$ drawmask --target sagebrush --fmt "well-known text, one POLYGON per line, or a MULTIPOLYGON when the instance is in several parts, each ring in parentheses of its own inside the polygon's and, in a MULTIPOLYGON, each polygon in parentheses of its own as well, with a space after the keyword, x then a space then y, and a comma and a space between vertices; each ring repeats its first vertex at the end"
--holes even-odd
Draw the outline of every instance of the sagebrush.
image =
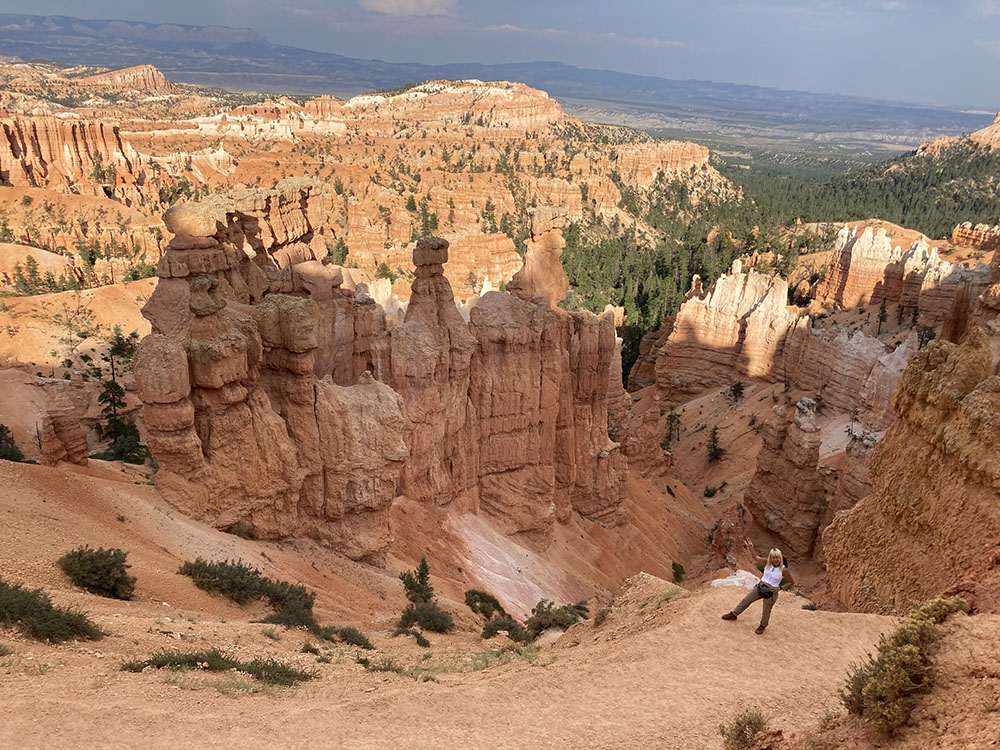
POLYGON ((755 738, 767 727, 767 718, 756 708, 750 708, 738 714, 727 724, 720 724, 718 733, 722 736, 725 750, 747 750, 753 745, 755 738))
POLYGON ((76 639, 85 640, 98 640, 107 635, 83 613, 74 610, 53 605, 48 595, 41 589, 26 589, 20 584, 8 584, 0 578, 0 625, 18 628, 28 636, 39 640, 55 643, 76 639))
POLYGON ((162 652, 144 660, 123 663, 121 667, 123 671, 140 672, 147 668, 198 669, 203 671, 222 672, 233 670, 247 674, 264 683, 287 686, 317 677, 317 673, 312 671, 306 672, 274 659, 256 659, 249 661, 241 661, 216 649, 190 652, 162 652))
POLYGON ((840 696, 848 711, 865 718, 877 733, 886 737, 892 737, 906 721, 916 702, 918 696, 930 690, 934 677, 931 661, 931 648, 939 634, 939 624, 954 612, 969 610, 968 604, 958 596, 947 599, 935 599, 915 605, 892 633, 882 636, 875 654, 869 654, 863 662, 852 665, 840 696))
POLYGON ((135 586, 136 578, 127 572, 129 567, 126 562, 127 553, 117 548, 106 549, 102 547, 95 550, 86 546, 71 551, 58 560, 58 564, 74 584, 96 595, 124 600, 131 599, 135 586))

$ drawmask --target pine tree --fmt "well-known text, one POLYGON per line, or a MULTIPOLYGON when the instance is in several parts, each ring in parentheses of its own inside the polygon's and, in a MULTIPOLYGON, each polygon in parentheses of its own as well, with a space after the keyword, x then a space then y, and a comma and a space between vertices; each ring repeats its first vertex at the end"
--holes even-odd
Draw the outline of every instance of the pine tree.
POLYGON ((400 573, 399 577, 403 584, 408 600, 415 603, 432 602, 434 595, 434 590, 429 580, 429 566, 424 555, 414 571, 405 571, 400 573))
POLYGON ((718 430, 718 426, 713 426, 710 434, 708 446, 708 460, 713 463, 718 461, 723 457, 726 452, 726 449, 722 448, 719 442, 718 430))
POLYGON ((877 335, 880 335, 883 323, 887 320, 888 316, 885 299, 883 298, 877 315, 878 325, 877 335))
POLYGON ((16 444, 9 428, 5 424, 0 424, 0 459, 17 462, 23 462, 25 458, 22 452, 16 444))

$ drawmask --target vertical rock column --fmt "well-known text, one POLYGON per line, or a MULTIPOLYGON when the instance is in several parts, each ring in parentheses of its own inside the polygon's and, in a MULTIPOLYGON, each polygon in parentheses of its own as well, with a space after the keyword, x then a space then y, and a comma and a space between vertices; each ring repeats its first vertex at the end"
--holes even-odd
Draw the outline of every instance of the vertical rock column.
POLYGON ((783 406, 775 406, 763 432, 763 444, 758 455, 756 472, 745 493, 746 506, 759 523, 781 539, 787 550, 797 555, 807 555, 812 549, 825 505, 820 476, 817 469, 821 437, 815 422, 815 401, 804 397, 797 403, 794 418, 790 421, 783 406))

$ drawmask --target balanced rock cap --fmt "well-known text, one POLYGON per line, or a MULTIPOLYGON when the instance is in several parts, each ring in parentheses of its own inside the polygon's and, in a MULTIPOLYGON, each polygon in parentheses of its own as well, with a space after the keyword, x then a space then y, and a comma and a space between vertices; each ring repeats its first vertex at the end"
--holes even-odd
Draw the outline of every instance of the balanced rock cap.
POLYGON ((413 259, 414 265, 418 267, 438 264, 442 265, 448 262, 448 252, 449 244, 447 240, 437 237, 428 237, 419 239, 413 252, 413 259))

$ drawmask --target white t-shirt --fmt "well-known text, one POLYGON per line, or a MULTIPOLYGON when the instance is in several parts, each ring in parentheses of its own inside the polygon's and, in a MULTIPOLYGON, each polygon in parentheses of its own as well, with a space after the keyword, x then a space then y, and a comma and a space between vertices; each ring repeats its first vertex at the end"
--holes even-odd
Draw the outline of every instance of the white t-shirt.
POLYGON ((783 575, 781 566, 776 566, 769 565, 764 569, 761 580, 773 588, 779 588, 783 575))

